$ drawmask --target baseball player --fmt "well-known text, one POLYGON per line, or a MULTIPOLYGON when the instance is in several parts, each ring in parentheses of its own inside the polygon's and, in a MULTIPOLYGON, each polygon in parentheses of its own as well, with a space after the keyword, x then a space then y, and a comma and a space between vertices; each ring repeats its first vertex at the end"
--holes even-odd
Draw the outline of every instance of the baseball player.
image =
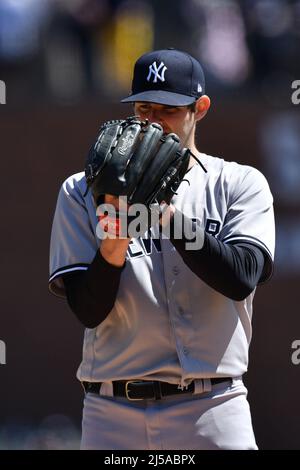
MULTIPOLYGON (((84 173, 75 174, 64 181, 59 194, 52 229, 50 256, 50 291, 66 298, 73 312, 85 326, 83 358, 76 375, 85 388, 81 449, 257 449, 242 375, 247 371, 249 345, 251 338, 252 304, 256 286, 271 277, 274 252, 274 228, 273 201, 267 181, 257 169, 201 153, 195 146, 196 124, 205 116, 210 106, 210 99, 205 93, 205 81, 200 63, 187 53, 172 48, 145 53, 135 64, 131 95, 122 101, 133 103, 135 114, 151 123, 159 123, 165 134, 176 133, 185 148, 189 148, 206 170, 192 156, 184 178, 165 211, 167 223, 177 225, 176 213, 187 223, 192 223, 200 241, 196 249, 187 249, 185 231, 177 238, 171 233, 169 238, 160 235, 159 223, 137 238, 98 238, 96 229, 98 220, 92 194, 88 191, 84 173)), ((118 207, 118 197, 106 193, 104 200, 118 207)))

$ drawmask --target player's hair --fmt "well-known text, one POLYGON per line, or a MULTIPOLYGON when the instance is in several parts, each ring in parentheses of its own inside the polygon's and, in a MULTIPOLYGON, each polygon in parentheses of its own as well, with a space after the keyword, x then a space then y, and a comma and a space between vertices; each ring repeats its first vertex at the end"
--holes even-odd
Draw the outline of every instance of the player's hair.
POLYGON ((188 107, 188 108, 191 112, 195 112, 196 110, 196 101, 194 102, 186 107, 188 107))

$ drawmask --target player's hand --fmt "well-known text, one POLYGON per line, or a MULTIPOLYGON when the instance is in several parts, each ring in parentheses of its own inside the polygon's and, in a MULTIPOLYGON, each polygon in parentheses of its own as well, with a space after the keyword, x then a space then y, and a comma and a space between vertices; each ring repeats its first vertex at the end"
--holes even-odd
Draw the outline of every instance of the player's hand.
POLYGON ((163 201, 160 206, 161 212, 159 219, 159 224, 160 222, 161 227, 165 227, 170 224, 171 220, 174 216, 175 212, 175 207, 171 202, 169 205, 167 204, 163 201))
POLYGON ((100 205, 97 210, 97 214, 99 219, 100 226, 103 232, 103 239, 110 238, 114 239, 126 238, 130 238, 128 232, 127 228, 128 222, 128 210, 129 206, 127 203, 127 198, 123 196, 118 196, 106 194, 104 198, 104 206, 100 207, 100 205))
MULTIPOLYGON (((125 261, 126 254, 130 240, 129 238, 119 238, 117 235, 113 238, 104 238, 101 244, 100 249, 101 254, 106 261, 111 264, 118 267, 122 267, 125 261)), ((104 204, 110 204, 115 207, 116 211, 127 211, 128 205, 124 205, 124 200, 116 196, 105 194, 104 204)))
POLYGON ((127 212, 129 205, 125 203, 124 199, 121 197, 116 196, 108 194, 106 194, 104 200, 105 204, 110 204, 114 206, 118 211, 123 212, 127 212))

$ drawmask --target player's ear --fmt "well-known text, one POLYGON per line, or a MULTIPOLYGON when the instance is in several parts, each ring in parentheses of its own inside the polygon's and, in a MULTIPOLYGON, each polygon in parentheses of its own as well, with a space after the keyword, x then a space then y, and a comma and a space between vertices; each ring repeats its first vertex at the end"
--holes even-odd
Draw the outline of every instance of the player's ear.
POLYGON ((196 105, 195 114, 196 120, 201 120, 206 114, 210 107, 210 103, 211 103, 210 99, 207 95, 203 95, 196 101, 196 105))

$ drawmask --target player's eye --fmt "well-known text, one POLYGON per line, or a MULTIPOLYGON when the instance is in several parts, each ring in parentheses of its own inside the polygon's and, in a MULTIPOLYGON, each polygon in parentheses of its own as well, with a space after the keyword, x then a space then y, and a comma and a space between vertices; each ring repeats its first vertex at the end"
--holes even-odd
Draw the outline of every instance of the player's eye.
POLYGON ((164 109, 164 113, 168 115, 175 114, 178 110, 178 108, 176 107, 169 107, 164 109))
POLYGON ((162 109, 162 113, 167 115, 168 116, 172 114, 176 114, 179 110, 179 108, 175 106, 169 106, 167 107, 162 109))
POLYGON ((149 112, 150 111, 150 107, 148 106, 140 106, 137 108, 138 112, 145 114, 149 112))

